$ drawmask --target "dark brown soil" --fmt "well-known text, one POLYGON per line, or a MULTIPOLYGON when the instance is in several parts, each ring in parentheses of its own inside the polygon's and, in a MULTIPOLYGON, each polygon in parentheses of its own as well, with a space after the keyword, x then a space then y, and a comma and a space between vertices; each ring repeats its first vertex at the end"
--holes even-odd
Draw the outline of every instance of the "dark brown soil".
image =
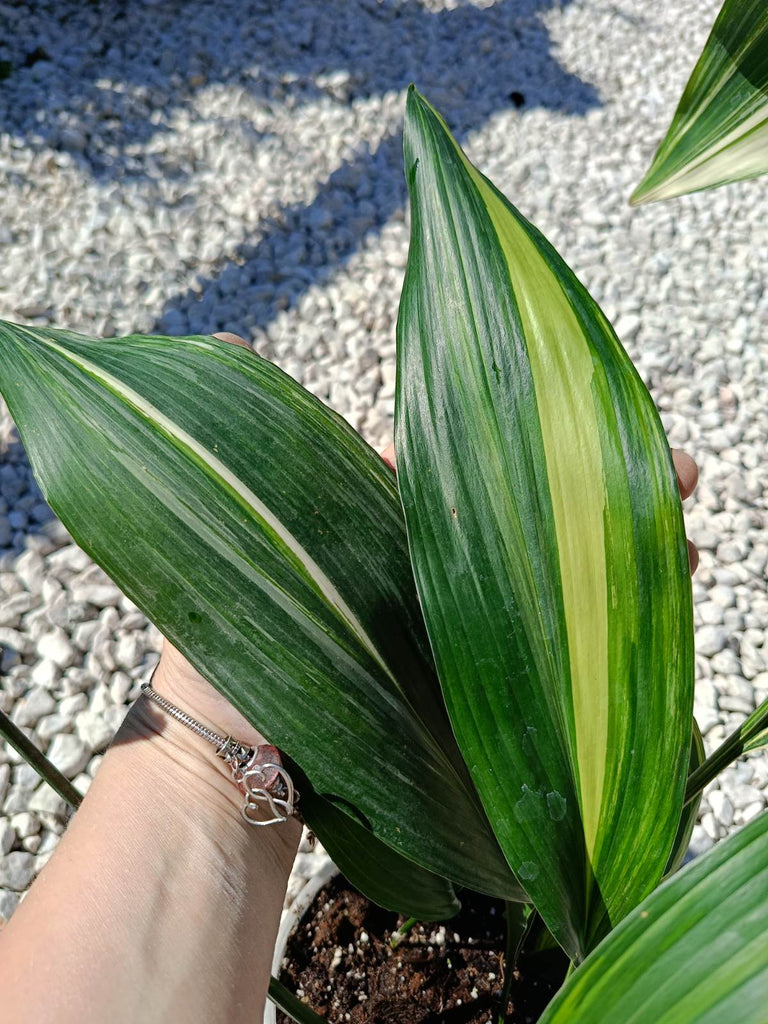
MULTIPOLYGON (((389 939, 404 919, 377 907, 349 886, 344 877, 337 877, 320 892, 289 942, 281 981, 322 1017, 336 1024, 496 1024, 503 981, 503 953, 505 941, 504 904, 468 891, 461 894, 462 912, 445 924, 417 924, 394 951, 389 939)), ((506 1024, 534 1024, 560 986, 568 963, 559 950, 522 957, 513 983, 506 1024)), ((289 1018, 277 1011, 278 1024, 290 1024, 289 1018)))

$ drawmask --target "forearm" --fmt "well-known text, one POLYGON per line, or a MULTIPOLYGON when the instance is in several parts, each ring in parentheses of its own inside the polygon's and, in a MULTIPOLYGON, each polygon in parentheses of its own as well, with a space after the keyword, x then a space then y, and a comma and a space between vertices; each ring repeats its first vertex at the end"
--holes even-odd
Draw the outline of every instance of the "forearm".
POLYGON ((266 828, 250 827, 240 818, 241 795, 201 740, 141 700, 133 709, 57 851, 0 939, 0 989, 8 1018, 63 1022, 241 1021, 253 1024, 263 1011, 271 959, 286 883, 301 830, 294 821, 266 828))

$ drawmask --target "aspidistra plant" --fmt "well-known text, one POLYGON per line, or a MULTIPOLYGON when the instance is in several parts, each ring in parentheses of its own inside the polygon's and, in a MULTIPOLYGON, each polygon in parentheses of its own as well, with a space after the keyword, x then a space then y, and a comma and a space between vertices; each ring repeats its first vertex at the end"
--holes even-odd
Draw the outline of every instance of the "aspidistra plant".
POLYGON ((693 719, 693 632, 688 558, 674 466, 654 404, 604 315, 550 244, 466 158, 439 115, 412 88, 405 113, 405 165, 411 199, 412 238, 398 325, 397 478, 347 424, 265 359, 208 337, 91 339, 63 331, 0 324, 0 384, 44 493, 75 538, 203 673, 286 753, 302 791, 302 812, 352 882, 377 903, 425 919, 444 919, 457 910, 456 884, 534 906, 551 933, 577 965, 678 866, 687 845, 701 788, 727 760, 764 735, 765 717, 707 762, 693 719))

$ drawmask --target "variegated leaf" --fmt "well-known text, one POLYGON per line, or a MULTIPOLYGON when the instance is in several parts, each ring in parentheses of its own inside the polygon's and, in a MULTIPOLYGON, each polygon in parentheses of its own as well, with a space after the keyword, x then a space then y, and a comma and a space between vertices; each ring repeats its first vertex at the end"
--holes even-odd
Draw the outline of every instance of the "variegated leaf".
POLYGON ((405 124, 405 163, 411 198, 412 236, 398 326, 399 360, 396 431, 399 482, 419 595, 454 731, 501 845, 547 926, 577 961, 660 881, 679 822, 691 743, 693 656, 691 589, 680 499, 670 452, 653 402, 604 316, 553 248, 470 163, 430 105, 411 89, 405 124))
POLYGON ((768 1020, 768 814, 763 814, 740 832, 729 837, 675 875, 635 909, 570 978, 543 1015, 539 1024, 759 1024, 768 1020))
POLYGON ((768 6, 764 0, 726 0, 683 94, 670 127, 645 177, 632 196, 631 203, 638 204, 671 197, 761 175, 768 171, 768 6))

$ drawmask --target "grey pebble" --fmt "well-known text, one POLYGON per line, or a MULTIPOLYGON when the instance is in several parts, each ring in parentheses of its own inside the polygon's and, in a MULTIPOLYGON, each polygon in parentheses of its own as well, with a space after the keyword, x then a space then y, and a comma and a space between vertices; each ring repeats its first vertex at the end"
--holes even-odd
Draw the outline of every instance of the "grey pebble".
POLYGON ((17 704, 12 717, 16 724, 24 726, 34 726, 42 716, 51 714, 56 709, 56 702, 47 689, 40 686, 33 686, 17 704))
POLYGON ((43 816, 51 816, 62 818, 67 814, 67 803, 46 783, 41 783, 28 800, 29 810, 43 816))
POLYGON ((28 852, 17 851, 8 853, 0 861, 0 888, 5 888, 17 892, 22 892, 28 887, 34 875, 35 863, 35 858, 28 852))
POLYGON ((696 648, 698 652, 706 657, 710 657, 723 650, 729 638, 727 631, 725 629, 715 626, 704 626, 697 631, 696 636, 696 648))
POLYGON ((6 889, 0 889, 0 920, 9 921, 14 912, 17 908, 19 904, 20 898, 19 894, 6 889))
POLYGON ((4 856, 10 852, 16 841, 16 832, 11 823, 6 817, 0 818, 0 855, 4 856))

